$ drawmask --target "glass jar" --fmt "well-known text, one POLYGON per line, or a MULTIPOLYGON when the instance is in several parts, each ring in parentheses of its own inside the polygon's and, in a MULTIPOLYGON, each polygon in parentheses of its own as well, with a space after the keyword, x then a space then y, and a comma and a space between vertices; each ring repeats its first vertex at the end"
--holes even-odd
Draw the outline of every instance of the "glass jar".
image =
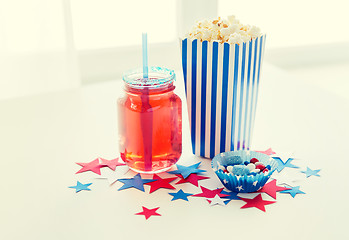
POLYGON ((133 171, 144 173, 156 173, 168 170, 173 165, 177 162, 181 155, 182 149, 182 103, 180 98, 173 92, 175 88, 173 84, 175 77, 174 71, 165 68, 157 67, 149 67, 148 78, 143 78, 141 68, 124 73, 123 78, 125 85, 125 95, 118 100, 119 142, 119 148, 122 159, 133 171))

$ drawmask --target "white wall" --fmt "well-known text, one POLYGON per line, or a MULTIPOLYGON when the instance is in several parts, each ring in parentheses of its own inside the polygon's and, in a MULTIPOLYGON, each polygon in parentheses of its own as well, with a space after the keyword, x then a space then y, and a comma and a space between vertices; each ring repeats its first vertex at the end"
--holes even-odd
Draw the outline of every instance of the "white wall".
POLYGON ((65 0, 10 0, 12 1, 0 0, 0 99, 10 98, 77 87, 80 83, 77 65, 77 55, 74 48, 71 23, 69 11, 69 1, 65 0))
POLYGON ((246 1, 230 0, 218 0, 218 14, 224 16, 233 14, 244 23, 260 26, 262 30, 267 33, 267 47, 273 48, 323 44, 349 41, 349 33, 348 29, 349 17, 348 11, 349 7, 349 0, 294 0, 290 1, 272 0, 250 0, 246 1))

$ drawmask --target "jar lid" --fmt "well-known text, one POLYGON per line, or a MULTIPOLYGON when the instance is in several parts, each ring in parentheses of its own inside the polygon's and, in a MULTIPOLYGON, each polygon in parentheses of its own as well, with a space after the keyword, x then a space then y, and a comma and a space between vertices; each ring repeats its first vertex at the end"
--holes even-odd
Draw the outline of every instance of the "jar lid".
POLYGON ((124 73, 122 77, 124 82, 137 88, 137 87, 142 88, 146 87, 155 88, 160 87, 164 85, 172 83, 175 79, 175 71, 167 68, 161 67, 150 66, 148 70, 148 78, 143 78, 143 69, 141 68, 133 69, 128 71, 124 73))

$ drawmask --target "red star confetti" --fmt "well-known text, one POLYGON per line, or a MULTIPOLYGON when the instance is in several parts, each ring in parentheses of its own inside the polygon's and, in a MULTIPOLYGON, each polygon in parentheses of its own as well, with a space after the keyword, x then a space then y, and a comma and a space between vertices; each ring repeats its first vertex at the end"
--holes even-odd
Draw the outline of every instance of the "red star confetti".
POLYGON ((77 172, 76 173, 76 174, 88 171, 91 171, 99 175, 101 175, 100 168, 103 166, 99 164, 99 160, 98 158, 88 163, 76 163, 81 166, 83 167, 77 172))
POLYGON ((289 190, 290 188, 281 187, 276 185, 276 181, 275 179, 271 181, 264 185, 264 187, 257 192, 262 192, 266 193, 273 198, 276 199, 276 192, 284 191, 285 190, 289 190))
POLYGON ((178 178, 177 177, 169 178, 162 178, 155 174, 154 173, 153 180, 156 180, 145 184, 150 185, 150 192, 148 193, 151 193, 159 189, 159 188, 174 189, 176 188, 169 183, 173 181, 178 178))
POLYGON ((270 148, 264 151, 255 151, 261 153, 268 155, 272 155, 276 153, 270 148))
POLYGON ((239 198, 247 203, 245 205, 241 207, 241 209, 245 208, 249 208, 254 207, 260 209, 260 210, 265 212, 265 205, 267 205, 275 203, 275 201, 267 201, 263 200, 261 194, 260 194, 253 198, 254 199, 242 198, 241 197, 239 198))
POLYGON ((180 179, 176 184, 186 183, 188 182, 196 186, 197 188, 198 186, 198 181, 200 180, 209 179, 209 177, 200 176, 194 173, 190 174, 185 180, 181 174, 176 174, 180 179))
POLYGON ((160 214, 156 212, 159 208, 159 207, 151 209, 145 208, 147 207, 142 206, 143 210, 144 211, 134 214, 137 215, 144 215, 146 219, 146 220, 151 216, 161 216, 160 214))
POLYGON ((122 166, 127 164, 120 162, 119 163, 119 159, 117 156, 117 158, 110 160, 105 159, 101 158, 100 157, 100 161, 101 163, 99 164, 103 166, 101 167, 107 167, 114 171, 115 171, 115 170, 117 166, 122 166))
POLYGON ((222 194, 221 193, 223 189, 224 188, 214 189, 216 190, 211 190, 204 187, 200 186, 202 193, 198 194, 192 195, 194 197, 198 197, 213 198, 217 195, 222 198, 223 197, 229 196, 230 195, 222 194))

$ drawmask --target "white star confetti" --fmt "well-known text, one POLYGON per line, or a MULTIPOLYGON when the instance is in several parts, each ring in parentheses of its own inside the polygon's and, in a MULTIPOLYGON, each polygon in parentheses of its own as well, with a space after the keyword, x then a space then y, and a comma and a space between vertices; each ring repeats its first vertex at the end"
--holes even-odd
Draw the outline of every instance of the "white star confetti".
POLYGON ((105 168, 101 169, 101 176, 100 176, 97 178, 107 179, 110 185, 111 185, 117 181, 119 179, 123 177, 123 175, 130 169, 126 166, 119 166, 117 167, 116 167, 115 171, 112 170, 108 168, 105 168))
POLYGON ((214 198, 207 199, 211 201, 210 206, 219 205, 225 206, 225 204, 222 198, 220 198, 218 194, 217 195, 216 194, 214 198))

